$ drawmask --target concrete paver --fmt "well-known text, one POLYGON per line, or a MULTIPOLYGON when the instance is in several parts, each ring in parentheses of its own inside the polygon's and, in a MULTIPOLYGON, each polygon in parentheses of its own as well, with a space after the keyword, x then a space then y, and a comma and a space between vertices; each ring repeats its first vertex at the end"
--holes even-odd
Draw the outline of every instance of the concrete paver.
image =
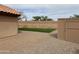
POLYGON ((64 53, 79 53, 79 44, 74 43, 61 40, 60 40, 49 35, 49 33, 44 33, 36 32, 26 31, 22 31, 22 32, 14 36, 8 37, 1 39, 0 40, 0 53, 30 53, 30 54, 34 53, 45 54, 50 53, 48 54, 53 53, 61 53, 59 54, 64 53))

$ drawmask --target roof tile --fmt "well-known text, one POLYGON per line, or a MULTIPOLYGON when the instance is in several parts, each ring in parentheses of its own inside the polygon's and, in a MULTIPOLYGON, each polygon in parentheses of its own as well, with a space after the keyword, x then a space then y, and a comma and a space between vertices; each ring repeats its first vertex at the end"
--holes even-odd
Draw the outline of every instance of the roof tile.
POLYGON ((16 10, 4 5, 1 5, 0 3, 0 11, 1 11, 12 14, 19 15, 20 15, 20 13, 16 11, 16 10))

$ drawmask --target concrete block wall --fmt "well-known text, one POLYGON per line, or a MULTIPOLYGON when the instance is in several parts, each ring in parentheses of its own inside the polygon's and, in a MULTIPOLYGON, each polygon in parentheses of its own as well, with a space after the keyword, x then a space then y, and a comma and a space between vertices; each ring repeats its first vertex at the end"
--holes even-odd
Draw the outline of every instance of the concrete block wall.
POLYGON ((79 18, 60 18, 62 19, 58 19, 58 38, 62 40, 71 41, 69 42, 79 43, 79 18))
POLYGON ((53 21, 27 21, 25 22, 19 21, 19 28, 24 28, 22 27, 27 28, 55 28, 56 30, 57 26, 57 22, 53 21))

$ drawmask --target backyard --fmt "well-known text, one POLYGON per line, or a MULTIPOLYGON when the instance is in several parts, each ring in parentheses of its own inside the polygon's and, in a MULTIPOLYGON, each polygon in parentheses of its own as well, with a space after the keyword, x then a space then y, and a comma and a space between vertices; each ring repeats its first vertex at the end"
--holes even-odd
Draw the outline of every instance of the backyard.
POLYGON ((49 33, 55 30, 56 29, 48 28, 18 28, 19 32, 20 30, 23 31, 29 31, 40 32, 49 33))
POLYGON ((79 44, 74 43, 62 40, 60 40, 57 38, 56 38, 52 35, 50 34, 54 34, 52 33, 56 34, 58 33, 55 33, 55 31, 48 33, 40 32, 26 31, 20 31, 20 33, 14 36, 12 36, 0 39, 0 53, 44 53, 42 54, 51 53, 79 53, 79 44))

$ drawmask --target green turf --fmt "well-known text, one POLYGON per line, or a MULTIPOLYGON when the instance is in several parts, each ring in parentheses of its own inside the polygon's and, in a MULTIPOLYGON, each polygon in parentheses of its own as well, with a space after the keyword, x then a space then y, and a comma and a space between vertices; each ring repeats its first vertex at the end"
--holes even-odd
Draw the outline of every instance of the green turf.
POLYGON ((26 31, 30 31, 41 32, 49 33, 55 30, 56 29, 46 28, 18 28, 18 30, 26 31))

